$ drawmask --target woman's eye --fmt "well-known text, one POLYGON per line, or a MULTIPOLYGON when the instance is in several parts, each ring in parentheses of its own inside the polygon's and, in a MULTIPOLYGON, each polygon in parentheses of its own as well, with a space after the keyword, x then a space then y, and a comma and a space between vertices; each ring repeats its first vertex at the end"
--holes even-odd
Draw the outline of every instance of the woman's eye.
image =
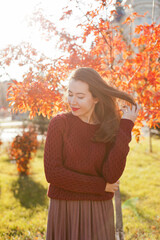
MULTIPOLYGON (((83 99, 85 97, 78 97, 79 99, 83 99)), ((72 97, 74 95, 69 95, 67 96, 72 97)))

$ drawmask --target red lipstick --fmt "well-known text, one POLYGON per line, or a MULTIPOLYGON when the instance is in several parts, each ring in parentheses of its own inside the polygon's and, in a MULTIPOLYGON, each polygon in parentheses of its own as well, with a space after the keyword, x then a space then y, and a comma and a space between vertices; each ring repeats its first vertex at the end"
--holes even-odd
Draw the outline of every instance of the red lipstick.
POLYGON ((75 111, 79 110, 79 108, 73 108, 72 106, 72 110, 75 111))

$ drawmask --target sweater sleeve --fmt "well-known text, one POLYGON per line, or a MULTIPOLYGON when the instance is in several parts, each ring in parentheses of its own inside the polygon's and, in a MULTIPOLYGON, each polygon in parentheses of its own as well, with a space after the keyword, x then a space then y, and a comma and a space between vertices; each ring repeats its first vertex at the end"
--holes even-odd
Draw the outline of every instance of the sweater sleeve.
POLYGON ((129 147, 129 143, 131 140, 131 132, 134 125, 133 121, 129 119, 121 119, 120 122, 119 129, 117 133, 115 142, 109 153, 108 157, 107 158, 104 162, 102 171, 102 175, 103 175, 106 182, 111 183, 111 184, 116 182, 121 176, 124 170, 126 164, 126 160, 128 153, 130 149, 129 147))
POLYGON ((64 167, 62 154, 63 156, 63 134, 62 134, 64 127, 65 123, 63 118, 58 115, 52 119, 49 125, 45 144, 44 155, 44 165, 45 175, 48 183, 50 183, 56 186, 69 191, 82 193, 101 194, 99 195, 104 194, 105 190, 106 183, 103 177, 88 175, 82 174, 64 167))

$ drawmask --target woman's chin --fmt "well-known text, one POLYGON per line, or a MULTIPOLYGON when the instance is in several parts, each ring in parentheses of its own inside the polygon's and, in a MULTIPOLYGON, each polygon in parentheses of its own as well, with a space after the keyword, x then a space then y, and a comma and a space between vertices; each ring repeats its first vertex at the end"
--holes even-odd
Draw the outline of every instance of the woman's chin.
POLYGON ((79 114, 75 111, 72 110, 72 114, 78 116, 79 114))

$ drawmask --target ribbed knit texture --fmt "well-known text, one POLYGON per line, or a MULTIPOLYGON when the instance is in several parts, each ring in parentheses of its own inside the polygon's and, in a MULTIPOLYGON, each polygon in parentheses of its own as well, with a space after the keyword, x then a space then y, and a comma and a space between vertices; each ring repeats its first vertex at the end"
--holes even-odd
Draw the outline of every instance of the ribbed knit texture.
POLYGON ((83 121, 78 117, 69 112, 70 113, 61 113, 54 117, 50 122, 48 129, 44 153, 44 166, 46 178, 49 184, 48 195, 49 197, 54 199, 75 200, 107 200, 112 198, 114 194, 109 192, 105 192, 106 183, 114 183, 119 179, 123 172, 125 167, 127 155, 129 151, 129 143, 131 140, 131 132, 134 125, 133 121, 126 119, 121 119, 114 146, 108 143, 92 142, 91 138, 100 125, 89 124, 83 121))

